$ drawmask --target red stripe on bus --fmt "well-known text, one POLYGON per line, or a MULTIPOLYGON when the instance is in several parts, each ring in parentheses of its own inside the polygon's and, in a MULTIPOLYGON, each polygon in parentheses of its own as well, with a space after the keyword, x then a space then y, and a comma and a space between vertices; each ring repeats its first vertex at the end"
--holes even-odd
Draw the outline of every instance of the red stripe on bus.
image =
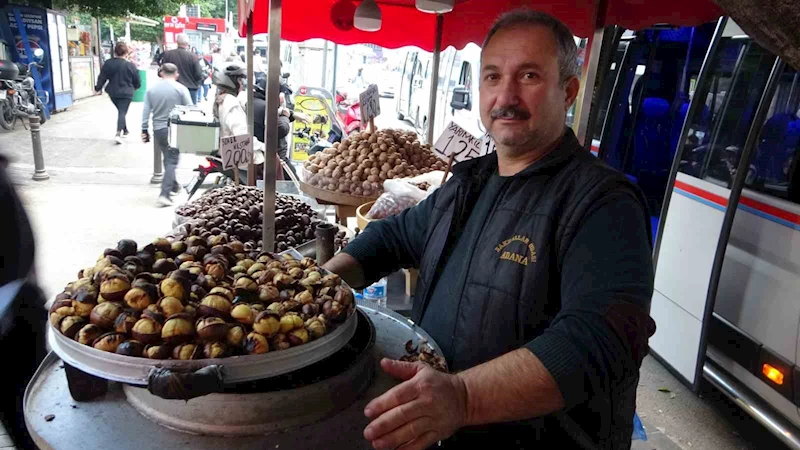
POLYGON ((728 202, 727 198, 712 193, 696 187, 687 183, 675 179, 675 187, 722 206, 727 207, 728 202))
POLYGON ((792 223, 800 224, 800 215, 784 210, 778 208, 744 196, 739 199, 741 204, 763 212, 792 223))

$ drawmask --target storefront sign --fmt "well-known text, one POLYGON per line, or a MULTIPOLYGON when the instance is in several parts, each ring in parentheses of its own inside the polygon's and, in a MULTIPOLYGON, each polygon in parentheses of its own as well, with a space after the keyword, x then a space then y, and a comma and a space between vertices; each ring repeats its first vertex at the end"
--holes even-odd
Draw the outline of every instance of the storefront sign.
POLYGON ((196 30, 200 31, 215 32, 217 31, 217 27, 216 24, 198 23, 196 26, 196 30))

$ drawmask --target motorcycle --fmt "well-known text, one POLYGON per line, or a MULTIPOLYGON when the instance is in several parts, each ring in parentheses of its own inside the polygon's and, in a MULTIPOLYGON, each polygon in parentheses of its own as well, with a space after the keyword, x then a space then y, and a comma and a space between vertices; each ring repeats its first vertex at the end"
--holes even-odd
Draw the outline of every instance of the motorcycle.
POLYGON ((335 97, 337 118, 343 126, 344 135, 348 135, 355 131, 362 131, 361 123, 360 104, 358 99, 349 99, 347 93, 337 89, 335 97))
MULTIPOLYGON (((9 130, 14 128, 17 118, 26 118, 32 115, 39 115, 41 125, 47 121, 47 114, 44 105, 35 88, 35 82, 32 76, 32 67, 43 68, 39 63, 43 60, 44 52, 41 48, 33 51, 33 60, 26 65, 0 59, 0 127, 9 130)), ((48 93, 45 91, 45 103, 49 102, 48 93)))

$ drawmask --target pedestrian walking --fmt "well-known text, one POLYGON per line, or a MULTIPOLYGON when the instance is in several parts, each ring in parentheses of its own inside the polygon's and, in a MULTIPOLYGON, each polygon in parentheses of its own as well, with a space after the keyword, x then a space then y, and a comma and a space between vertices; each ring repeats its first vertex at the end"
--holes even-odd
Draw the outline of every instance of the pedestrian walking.
POLYGON ((171 50, 165 52, 162 58, 162 65, 166 63, 174 64, 177 68, 180 75, 178 82, 187 88, 194 103, 196 103, 197 97, 197 92, 203 84, 204 75, 200 66, 199 58, 189 50, 189 37, 182 33, 177 35, 176 39, 178 48, 171 50))
POLYGON ((212 65, 204 58, 200 58, 200 62, 201 68, 205 76, 201 85, 201 89, 198 89, 197 98, 196 103, 199 103, 201 99, 207 101, 208 94, 211 84, 211 75, 213 71, 212 65))
POLYGON ((164 63, 159 72, 162 80, 146 92, 142 120, 142 139, 145 143, 150 141, 149 126, 150 117, 152 114, 154 146, 163 156, 164 174, 161 187, 161 191, 157 201, 157 206, 169 206, 173 204, 171 194, 180 192, 180 186, 176 179, 176 169, 179 159, 179 149, 170 148, 168 141, 168 120, 169 114, 177 105, 188 105, 192 104, 190 91, 178 82, 180 74, 177 66, 171 63, 164 63))
POLYGON ((118 112, 115 140, 117 144, 122 144, 122 138, 129 134, 126 123, 126 115, 134 93, 141 86, 141 82, 138 70, 134 64, 127 59, 129 52, 128 46, 121 42, 116 44, 114 51, 116 57, 106 62, 102 68, 95 87, 95 92, 101 92, 105 89, 115 106, 118 112))

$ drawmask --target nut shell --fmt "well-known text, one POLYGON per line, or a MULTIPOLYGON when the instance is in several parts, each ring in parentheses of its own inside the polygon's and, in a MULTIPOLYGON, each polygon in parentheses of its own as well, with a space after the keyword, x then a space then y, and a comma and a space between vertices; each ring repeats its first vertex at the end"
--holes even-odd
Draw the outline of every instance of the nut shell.
POLYGON ((245 303, 239 303, 233 307, 231 313, 231 317, 238 322, 248 325, 252 325, 255 319, 256 315, 255 311, 251 308, 249 304, 245 303))
POLYGON ((147 317, 142 317, 133 326, 131 333, 133 338, 146 345, 155 344, 161 341, 161 337, 162 325, 151 318, 147 317))
POLYGON ((105 302, 95 306, 91 311, 90 318, 91 323, 101 328, 108 329, 113 328, 117 318, 122 312, 122 308, 118 304, 110 302, 105 302))
POLYGON ((244 326, 240 325, 235 325, 230 327, 226 335, 226 343, 232 348, 239 349, 243 349, 245 344, 245 340, 247 336, 247 331, 244 326))
POLYGON ((178 298, 172 297, 163 297, 158 303, 159 307, 167 317, 180 313, 184 311, 184 304, 178 298))
POLYGON ((59 329, 63 335, 71 339, 75 337, 78 332, 87 322, 83 317, 74 315, 72 316, 67 316, 62 319, 59 324, 59 329))
POLYGON ((222 317, 229 317, 232 307, 231 302, 226 298, 220 295, 214 294, 210 294, 203 298, 200 304, 199 310, 201 314, 222 317))
POLYGON ((150 345, 146 346, 144 352, 144 356, 150 359, 169 359, 172 349, 173 348, 166 344, 161 345, 150 345))
POLYGON ((144 349, 145 345, 135 340, 128 340, 123 342, 117 347, 116 352, 118 354, 126 356, 139 357, 143 356, 144 349))
POLYGON ((286 334, 295 329, 302 327, 304 323, 301 317, 295 314, 287 314, 280 318, 280 326, 279 333, 286 334))
POLYGON ((130 310, 128 311, 124 311, 120 314, 117 317, 114 324, 115 331, 126 334, 130 334, 133 328, 139 317, 135 311, 130 310))
POLYGON ((301 327, 293 330, 287 335, 288 340, 292 346, 296 346, 304 344, 308 342, 310 338, 309 333, 306 329, 301 327))
POLYGON ((253 324, 253 330, 267 337, 271 337, 280 332, 282 320, 278 315, 278 314, 271 310, 265 310, 258 314, 253 324))
POLYGON ((115 353, 119 345, 123 343, 126 339, 125 335, 115 332, 109 332, 99 337, 92 343, 92 347, 96 349, 108 352, 115 353))
POLYGON ((200 340, 205 342, 218 341, 226 338, 230 325, 222 319, 218 317, 211 316, 199 320, 195 326, 197 334, 200 340))
POLYGON ((158 294, 156 286, 152 284, 144 282, 139 283, 134 283, 134 287, 127 292, 124 297, 125 302, 129 307, 140 311, 145 309, 150 305, 156 303, 158 299, 158 294))
POLYGON ((86 345, 91 345, 94 341, 96 339, 101 336, 104 332, 99 326, 92 324, 87 324, 80 329, 74 339, 81 344, 86 345))
POLYGON ((187 314, 176 314, 169 318, 164 325, 161 331, 161 338, 168 343, 173 344, 177 344, 190 341, 193 338, 195 331, 194 327, 187 314))
POLYGON ((127 292, 131 289, 131 285, 128 279, 120 275, 118 276, 113 276, 108 278, 101 283, 100 289, 100 293, 107 301, 120 301, 124 299, 127 292))
POLYGON ((172 278, 167 278, 160 282, 159 286, 162 294, 166 297, 173 297, 178 299, 185 302, 186 298, 187 291, 184 284, 181 280, 172 278))
POLYGON ((221 342, 209 342, 204 345, 204 356, 209 359, 226 357, 227 353, 227 348, 225 343, 221 342))
POLYGON ((173 350, 172 354, 172 358, 178 360, 194 360, 202 358, 202 347, 195 344, 187 343, 188 344, 177 345, 173 350))
POLYGON ((250 354, 261 354, 268 353, 270 349, 268 341, 266 337, 260 334, 255 332, 250 332, 247 336, 245 340, 245 347, 246 351, 250 354))

